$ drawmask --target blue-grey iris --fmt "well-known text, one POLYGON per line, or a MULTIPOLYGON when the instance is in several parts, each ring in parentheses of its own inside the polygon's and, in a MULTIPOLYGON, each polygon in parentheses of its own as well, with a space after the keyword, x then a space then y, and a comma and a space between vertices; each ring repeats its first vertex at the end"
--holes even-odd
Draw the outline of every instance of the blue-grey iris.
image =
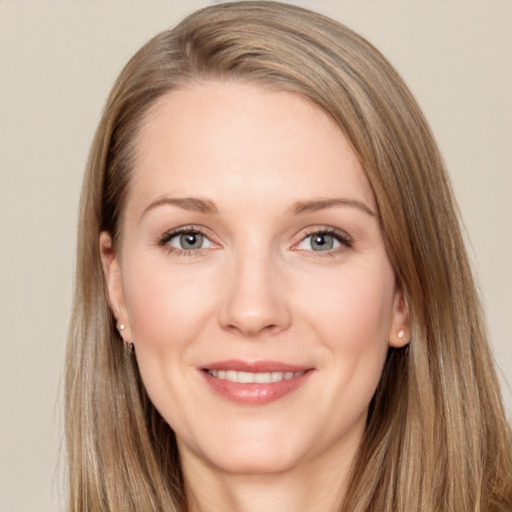
POLYGON ((198 249, 202 247, 203 243, 203 235, 199 233, 187 233, 180 235, 180 244, 183 249, 187 250, 198 249))
POLYGON ((320 251, 324 251, 332 249, 334 244, 334 240, 333 236, 325 234, 317 234, 312 236, 311 242, 311 246, 313 250, 320 251))

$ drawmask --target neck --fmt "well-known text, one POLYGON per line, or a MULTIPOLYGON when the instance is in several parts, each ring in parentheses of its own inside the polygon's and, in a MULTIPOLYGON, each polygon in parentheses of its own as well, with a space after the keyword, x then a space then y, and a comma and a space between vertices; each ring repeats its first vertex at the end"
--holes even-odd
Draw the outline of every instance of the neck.
POLYGON ((187 489, 188 508, 189 512, 261 512, 261 510, 271 510, 275 512, 295 512, 299 510, 307 510, 311 512, 338 512, 345 491, 350 466, 356 450, 341 459, 314 461, 300 467, 276 473, 252 474, 229 473, 213 467, 208 472, 194 457, 182 462, 187 489))

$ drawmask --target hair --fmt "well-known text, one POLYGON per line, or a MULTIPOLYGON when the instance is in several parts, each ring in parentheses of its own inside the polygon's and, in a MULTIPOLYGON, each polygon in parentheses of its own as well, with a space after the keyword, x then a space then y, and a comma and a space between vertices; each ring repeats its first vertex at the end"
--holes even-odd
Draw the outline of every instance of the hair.
POLYGON ((150 402, 140 378, 135 358, 126 354, 109 308, 99 249, 99 234, 108 231, 117 245, 122 234, 122 215, 130 180, 137 134, 156 101, 168 92, 204 81, 242 81, 296 93, 320 106, 336 121, 358 156, 374 192, 387 251, 399 285, 406 297, 412 324, 411 343, 403 349, 390 348, 383 374, 369 411, 365 433, 351 469, 348 491, 339 509, 352 512, 499 511, 512 510, 512 444, 488 343, 482 310, 462 237, 458 212, 441 156, 420 108, 395 70, 371 44, 339 23, 299 7, 266 1, 219 4, 194 12, 172 30, 161 33, 147 43, 125 66, 111 92, 90 151, 81 197, 74 306, 68 343, 65 404, 70 511, 186 511, 187 506, 174 433, 150 402))

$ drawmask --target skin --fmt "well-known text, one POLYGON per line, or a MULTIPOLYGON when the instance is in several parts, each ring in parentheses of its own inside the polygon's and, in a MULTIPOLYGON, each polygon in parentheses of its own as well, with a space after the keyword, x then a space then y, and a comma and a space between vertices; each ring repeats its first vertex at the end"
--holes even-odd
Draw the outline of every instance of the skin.
POLYGON ((334 511, 344 490, 347 473, 363 434, 369 404, 378 383, 389 346, 405 346, 409 333, 407 309, 385 250, 374 197, 364 171, 342 132, 325 112, 296 94, 239 83, 210 82, 170 93, 160 99, 145 122, 137 140, 137 156, 123 219, 121 245, 114 250, 108 233, 102 233, 100 243, 112 310, 119 324, 124 323, 123 340, 133 342, 141 375, 151 400, 176 433, 191 510, 251 512, 268 507, 281 512, 301 510, 334 511), (210 362, 230 359, 279 361, 311 368, 303 386, 264 406, 233 403, 210 388, 201 369, 210 362), (180 237, 167 234, 180 227, 199 229, 205 237, 201 247, 182 253, 180 237), (197 198, 214 207, 216 212, 196 211, 197 202, 169 204, 166 199, 197 198), (320 233, 321 241, 333 248, 320 252, 310 232, 320 233), (299 211, 297 203, 318 202, 299 211))

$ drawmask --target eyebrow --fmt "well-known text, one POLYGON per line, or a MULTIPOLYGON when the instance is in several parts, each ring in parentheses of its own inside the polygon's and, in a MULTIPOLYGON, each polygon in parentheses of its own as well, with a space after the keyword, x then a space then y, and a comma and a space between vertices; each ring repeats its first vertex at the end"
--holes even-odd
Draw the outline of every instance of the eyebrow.
POLYGON ((164 205, 169 205, 178 207, 189 211, 193 211, 206 214, 215 214, 219 212, 213 202, 207 200, 189 197, 183 198, 177 198, 163 197, 153 202, 143 211, 142 215, 155 208, 164 205))
POLYGON ((304 201, 295 203, 290 210, 290 212, 296 215, 315 212, 321 210, 339 206, 346 206, 356 208, 373 217, 377 217, 377 214, 364 203, 360 201, 346 198, 333 198, 331 199, 304 201))
MULTIPOLYGON (((297 215, 315 212, 321 210, 341 206, 346 206, 356 208, 373 217, 377 217, 377 214, 361 201, 344 198, 335 198, 331 199, 316 200, 296 202, 287 212, 297 215)), ((203 199, 189 197, 183 198, 177 198, 163 197, 151 203, 144 211, 142 215, 155 208, 164 205, 169 205, 178 207, 189 211, 193 211, 205 214, 218 214, 218 209, 212 201, 203 199)))

